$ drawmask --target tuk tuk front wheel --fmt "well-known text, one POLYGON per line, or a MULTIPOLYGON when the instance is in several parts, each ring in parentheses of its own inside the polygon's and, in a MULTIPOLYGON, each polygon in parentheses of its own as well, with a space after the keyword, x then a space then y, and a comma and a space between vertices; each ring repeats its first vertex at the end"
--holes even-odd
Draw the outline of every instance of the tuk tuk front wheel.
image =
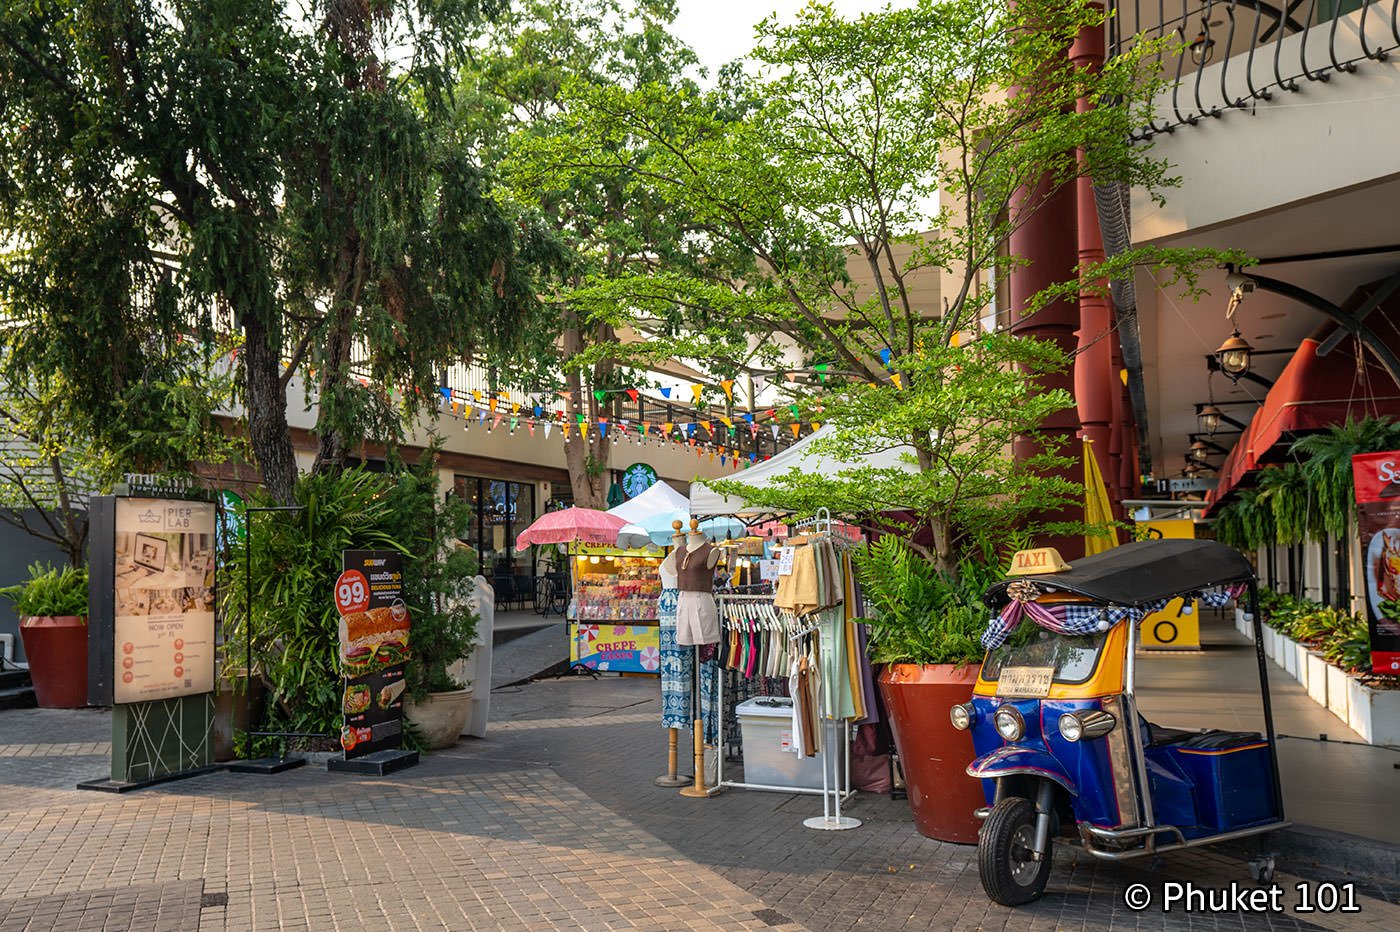
POLYGON ((1052 842, 1047 839, 1046 850, 1040 859, 1035 858, 1032 850, 1037 816, 1034 803, 1024 798, 1008 797, 996 804, 981 828, 978 846, 979 876, 985 892, 993 901, 1006 906, 1019 906, 1040 898, 1047 884, 1052 862, 1052 842))

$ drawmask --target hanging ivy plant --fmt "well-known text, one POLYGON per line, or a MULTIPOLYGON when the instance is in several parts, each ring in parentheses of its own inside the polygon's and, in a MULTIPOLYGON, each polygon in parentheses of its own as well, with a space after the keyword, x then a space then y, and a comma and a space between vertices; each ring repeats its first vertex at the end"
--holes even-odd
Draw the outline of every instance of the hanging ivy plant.
POLYGON ((1263 470, 1259 475, 1256 506, 1267 508, 1274 531, 1273 540, 1264 542, 1288 545, 1300 543, 1309 539, 1321 539, 1324 530, 1319 511, 1314 501, 1314 493, 1299 464, 1291 463, 1286 465, 1263 470))

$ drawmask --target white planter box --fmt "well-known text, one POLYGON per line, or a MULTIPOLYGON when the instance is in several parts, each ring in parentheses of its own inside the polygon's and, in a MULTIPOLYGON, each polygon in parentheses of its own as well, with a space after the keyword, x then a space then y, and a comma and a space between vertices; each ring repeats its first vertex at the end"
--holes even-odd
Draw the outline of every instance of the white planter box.
POLYGON ((1400 690, 1374 690, 1362 684, 1359 679, 1347 677, 1347 685, 1349 714, 1348 725, 1370 744, 1400 745, 1400 690))
POLYGON ((1251 637, 1251 620, 1250 615, 1241 608, 1236 607, 1234 611, 1234 617, 1236 629, 1243 635, 1247 637, 1251 637))
POLYGON ((1290 650, 1291 640, 1286 636, 1276 631, 1274 635, 1272 658, 1277 665, 1286 668, 1286 655, 1290 650))
POLYGON ((1282 665, 1290 676, 1297 679, 1298 675, 1298 644, 1286 636, 1279 636, 1282 665))
POLYGON ((1265 655, 1271 659, 1275 658, 1275 640, 1277 636, 1275 630, 1266 625, 1262 628, 1263 634, 1263 645, 1265 655))
POLYGON ((1306 688, 1311 699, 1320 705, 1327 706, 1327 672, 1328 665, 1320 654, 1309 650, 1307 654, 1307 673, 1306 688))
POLYGON ((1305 646, 1297 642, 1292 642, 1293 654, 1293 667, 1291 671, 1300 684, 1306 689, 1308 684, 1309 669, 1308 664, 1308 658, 1309 652, 1305 646))
POLYGON ((1328 710, 1344 722, 1349 722, 1348 705, 1348 683, 1350 679, 1343 671, 1330 664, 1326 664, 1326 691, 1327 699, 1326 703, 1328 710))

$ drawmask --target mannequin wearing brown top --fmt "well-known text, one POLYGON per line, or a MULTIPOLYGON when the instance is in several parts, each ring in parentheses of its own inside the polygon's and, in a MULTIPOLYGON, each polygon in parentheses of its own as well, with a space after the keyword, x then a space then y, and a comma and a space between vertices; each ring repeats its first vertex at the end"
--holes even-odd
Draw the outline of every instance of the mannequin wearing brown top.
POLYGON ((682 645, 695 645, 715 643, 720 639, 719 619, 713 593, 713 568, 718 562, 720 553, 698 529, 698 520, 692 519, 690 532, 683 543, 679 543, 662 567, 675 573, 678 579, 679 598, 677 612, 677 642, 682 645))

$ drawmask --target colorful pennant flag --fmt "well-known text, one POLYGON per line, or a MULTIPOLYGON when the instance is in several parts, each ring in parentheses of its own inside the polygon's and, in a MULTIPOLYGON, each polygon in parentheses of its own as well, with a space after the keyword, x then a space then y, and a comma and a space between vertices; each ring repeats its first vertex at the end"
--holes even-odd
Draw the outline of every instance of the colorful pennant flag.
POLYGON ((726 379, 721 381, 721 386, 727 397, 731 402, 733 399, 733 391, 734 379, 726 379))

